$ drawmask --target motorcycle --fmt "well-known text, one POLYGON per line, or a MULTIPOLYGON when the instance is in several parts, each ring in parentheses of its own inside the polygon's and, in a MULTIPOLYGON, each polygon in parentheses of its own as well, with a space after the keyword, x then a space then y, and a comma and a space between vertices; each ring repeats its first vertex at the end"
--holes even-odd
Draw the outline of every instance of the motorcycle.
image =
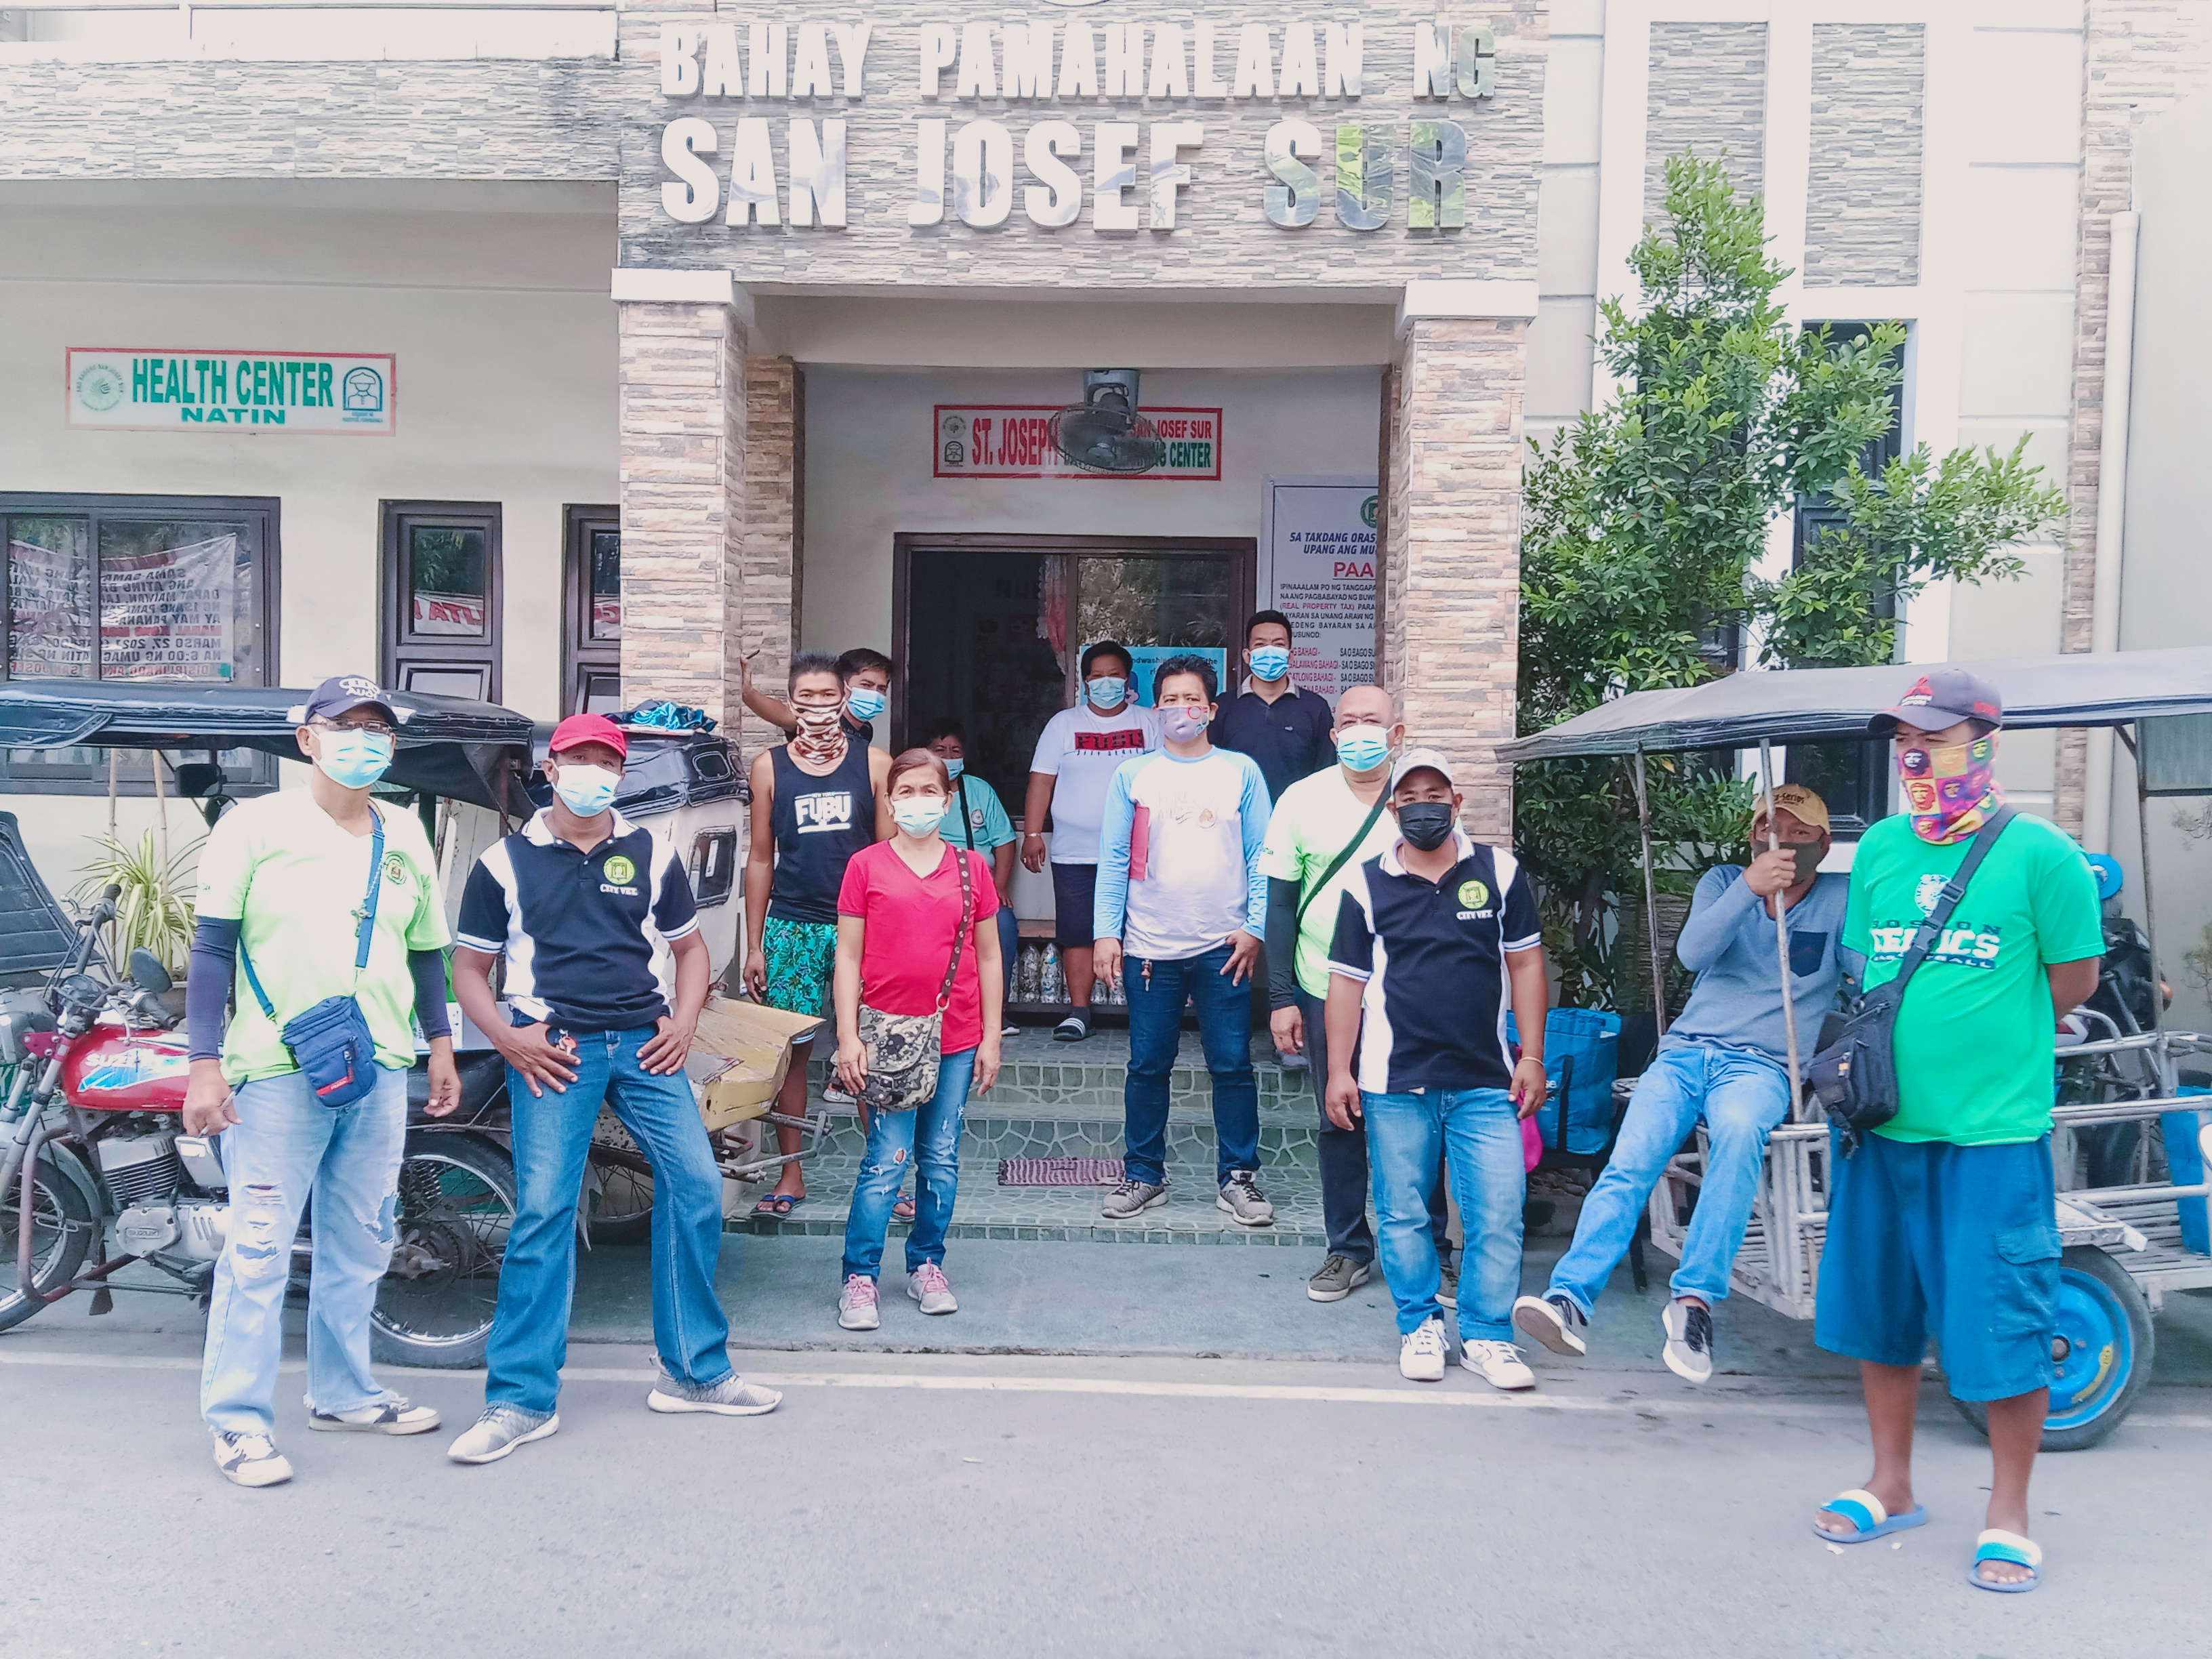
MULTIPOLYGON (((74 950, 42 989, 0 995, 0 1064, 10 1075, 0 1121, 0 1331, 18 1324, 76 1290, 93 1291, 94 1315, 108 1311, 115 1288, 187 1297, 205 1309, 231 1215, 219 1138, 181 1133, 190 1059, 169 973, 149 951, 131 951, 127 980, 116 979, 98 948, 99 930, 113 919, 119 889, 112 887, 81 921, 74 950), (139 1262, 173 1282, 113 1284, 113 1274, 139 1262)), ((481 1133, 411 1125, 399 1175, 395 1247, 371 1311, 372 1356, 380 1363, 464 1368, 482 1363, 496 1302, 499 1272, 517 1203, 516 1177, 507 1152, 481 1133)), ((463 1085, 472 1119, 494 1108, 486 1091, 504 1088, 486 1066, 470 1066, 463 1085)), ((293 1291, 304 1293, 312 1260, 312 1214, 305 1214, 292 1253, 293 1291)))

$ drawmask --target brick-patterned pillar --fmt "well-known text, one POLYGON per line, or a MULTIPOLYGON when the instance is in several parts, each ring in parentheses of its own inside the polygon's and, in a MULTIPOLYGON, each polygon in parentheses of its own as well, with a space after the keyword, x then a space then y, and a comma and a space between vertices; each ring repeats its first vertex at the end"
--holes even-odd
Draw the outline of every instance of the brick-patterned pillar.
POLYGON ((662 698, 702 708, 720 721, 738 708, 747 532, 745 328, 738 310, 726 303, 627 300, 619 305, 619 458, 623 566, 623 690, 627 704, 662 698))
MULTIPOLYGON (((1515 734, 1526 317, 1433 314, 1439 307, 1414 306, 1410 290, 1395 374, 1397 398, 1389 448, 1381 634, 1383 684, 1401 696, 1409 743, 1438 747, 1455 762, 1466 799, 1463 819, 1471 836, 1494 844, 1510 844, 1513 835, 1510 771, 1495 760, 1495 747, 1515 734)), ((1469 288, 1507 289, 1518 285, 1480 283, 1469 288)), ((1525 310, 1534 312, 1532 283, 1525 310)))
MULTIPOLYGON (((743 567, 744 644, 757 686, 772 695, 781 696, 798 633, 796 573, 802 524, 803 410, 800 378, 790 357, 752 357, 745 361, 746 443, 744 459, 746 528, 743 567)), ((783 734, 749 714, 742 716, 740 741, 746 754, 783 740, 783 734)), ((731 719, 739 720, 733 698, 731 719)))

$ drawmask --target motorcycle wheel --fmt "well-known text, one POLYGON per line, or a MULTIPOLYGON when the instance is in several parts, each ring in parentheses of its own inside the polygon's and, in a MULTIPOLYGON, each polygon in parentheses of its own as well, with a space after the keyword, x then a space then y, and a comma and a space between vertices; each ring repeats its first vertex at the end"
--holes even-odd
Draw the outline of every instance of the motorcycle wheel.
POLYGON ((593 1243, 612 1245, 641 1244, 649 1241, 653 1200, 653 1177, 597 1157, 592 1159, 599 1189, 591 1195, 589 1212, 590 1237, 593 1243))
POLYGON ((410 1135, 399 1178, 393 1259, 379 1286, 371 1319, 372 1356, 380 1364, 465 1370, 483 1364, 496 1307, 501 1265, 517 1212, 517 1183, 511 1159, 500 1149, 465 1133, 433 1133, 410 1135))
MULTIPOLYGON (((91 1250, 94 1223, 82 1190, 60 1169, 50 1152, 41 1150, 33 1177, 32 1216, 33 1284, 41 1293, 76 1277, 91 1250)), ((0 1331, 20 1324, 47 1304, 23 1293, 19 1286, 17 1259, 20 1237, 21 1185, 13 1183, 0 1210, 0 1284, 7 1291, 0 1299, 0 1331)))

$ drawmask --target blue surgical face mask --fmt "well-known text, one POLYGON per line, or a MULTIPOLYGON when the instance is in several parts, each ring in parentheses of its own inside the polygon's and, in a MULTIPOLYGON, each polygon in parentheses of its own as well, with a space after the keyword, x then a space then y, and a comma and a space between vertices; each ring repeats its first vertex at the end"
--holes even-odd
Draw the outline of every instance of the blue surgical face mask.
POLYGON ((1256 678, 1269 682, 1279 680, 1285 675, 1290 665, 1290 653, 1286 647, 1269 647, 1253 648, 1249 653, 1250 669, 1256 678))
POLYGON ((866 687, 854 688, 849 694, 847 702, 848 711, 856 721, 871 721, 882 714, 887 706, 887 697, 883 692, 866 687))
POLYGON ((964 759, 960 757, 940 757, 950 779, 957 780, 963 774, 964 768, 964 759))
POLYGON ((1125 678, 1114 676, 1100 676, 1086 682, 1086 695, 1093 706, 1103 710, 1115 708, 1125 701, 1127 692, 1127 681, 1125 678))
POLYGON ((1364 773, 1381 766, 1389 757, 1389 746, 1386 728, 1370 724, 1361 724, 1345 728, 1334 734, 1334 743, 1341 763, 1352 771, 1364 773))
POLYGON ((891 814, 899 828, 911 836, 925 836, 939 827, 945 810, 945 802, 942 797, 920 795, 901 798, 891 804, 891 814))
POLYGON ((608 768, 580 763, 562 764, 553 786, 556 794, 572 812, 581 817, 594 817, 607 809, 614 800, 619 781, 619 775, 608 768))
POLYGON ((392 756, 392 741, 389 738, 343 730, 319 732, 316 764, 337 784, 350 789, 366 788, 376 782, 389 768, 392 756))

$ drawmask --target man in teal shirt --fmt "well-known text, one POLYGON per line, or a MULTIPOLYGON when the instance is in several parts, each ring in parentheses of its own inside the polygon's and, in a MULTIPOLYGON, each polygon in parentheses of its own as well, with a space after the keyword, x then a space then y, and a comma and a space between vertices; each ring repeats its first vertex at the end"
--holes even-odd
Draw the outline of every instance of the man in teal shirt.
POLYGON ((1820 1346, 1859 1359, 1874 1449, 1873 1475, 1815 1512, 1814 1530, 1834 1543, 1856 1543, 1926 1521, 1911 1492, 1911 1451, 1923 1357, 1932 1330, 1954 1397, 1986 1402, 1993 1468, 1985 1524, 1967 1577, 1977 1588, 2015 1593, 2036 1587, 2042 1552, 2027 1538, 2027 1486, 2050 1401, 2061 1252, 2050 1150, 2056 1022, 2096 988, 2103 939, 2094 878, 2079 848, 2047 820, 2010 814, 1993 770, 2002 702, 1990 684, 1960 668, 1932 670, 1872 725, 1871 735, 1892 738, 1905 811, 1875 824, 1856 850, 1844 945, 1865 955, 1869 988, 1893 978, 1920 926, 1984 826, 1997 822, 1996 837, 1905 993, 1893 1032, 1899 1110, 1846 1158, 1837 1136, 1814 1330, 1820 1346))
MULTIPOLYGON (((1018 928, 1011 892, 1015 866, 1017 838, 997 790, 983 779, 964 770, 965 728, 957 720, 940 717, 927 726, 923 744, 944 762, 952 782, 952 792, 939 831, 948 844, 987 854, 991 860, 1000 904, 996 914, 1006 981, 1006 1000, 1012 1000, 1018 952, 1018 928)), ((1001 1035, 1013 1035, 1018 1029, 1007 1018, 1001 1035)))

